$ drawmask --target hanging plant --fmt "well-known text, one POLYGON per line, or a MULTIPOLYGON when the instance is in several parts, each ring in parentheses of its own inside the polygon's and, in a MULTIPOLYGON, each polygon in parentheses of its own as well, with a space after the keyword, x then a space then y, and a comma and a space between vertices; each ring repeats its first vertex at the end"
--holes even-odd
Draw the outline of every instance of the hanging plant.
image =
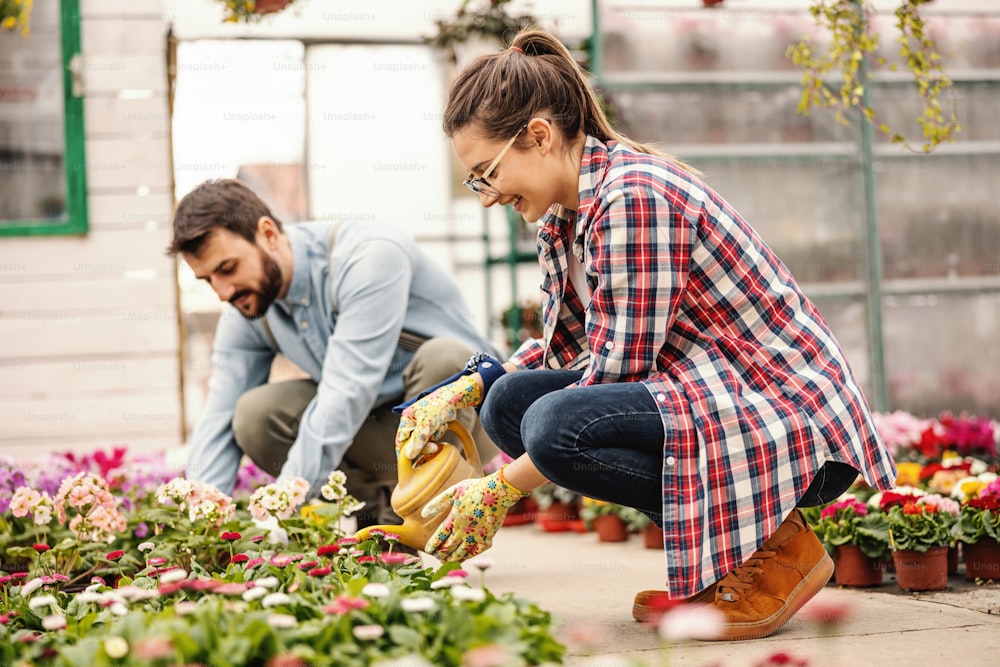
POLYGON ((226 10, 225 22, 237 23, 241 22, 250 23, 259 21, 263 16, 280 12, 287 8, 295 0, 221 0, 225 6, 226 10))
MULTIPOLYGON (((833 40, 826 51, 818 50, 809 37, 788 48, 789 57, 804 70, 799 112, 806 113, 815 106, 835 108, 837 120, 847 124, 847 110, 856 109, 870 122, 876 123, 876 112, 864 102, 863 95, 869 82, 865 62, 886 63, 884 58, 874 56, 880 44, 879 34, 872 31, 870 17, 874 11, 871 0, 813 0, 810 11, 818 27, 828 32, 833 40), (828 86, 825 79, 838 74, 839 86, 828 86)), ((956 115, 953 97, 950 112, 942 110, 941 96, 952 88, 952 82, 943 71, 941 59, 935 41, 927 32, 918 7, 933 0, 901 0, 895 12, 895 26, 899 32, 899 52, 913 76, 924 108, 917 121, 923 131, 923 152, 929 152, 943 141, 950 141, 961 128, 956 115)), ((910 141, 883 122, 876 126, 891 137, 892 142, 910 148, 910 141)))
POLYGON ((22 35, 27 36, 29 33, 29 22, 33 0, 0 0, 0 28, 8 30, 20 29, 22 35))
POLYGON ((455 47, 475 39, 494 39, 500 44, 507 44, 521 29, 538 23, 532 14, 511 15, 506 11, 510 0, 463 0, 455 14, 451 17, 435 19, 434 24, 437 31, 433 36, 426 38, 427 43, 447 51, 453 64, 458 61, 455 47))

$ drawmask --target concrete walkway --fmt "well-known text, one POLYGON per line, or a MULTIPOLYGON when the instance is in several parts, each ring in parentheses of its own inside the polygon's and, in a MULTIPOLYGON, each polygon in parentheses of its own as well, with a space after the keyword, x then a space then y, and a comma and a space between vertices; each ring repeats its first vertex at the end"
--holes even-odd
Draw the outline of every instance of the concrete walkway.
MULTIPOLYGON (((645 549, 639 536, 633 536, 625 543, 599 543, 594 533, 546 533, 532 525, 505 527, 497 534, 493 548, 480 557, 494 562, 485 577, 486 586, 496 594, 511 591, 552 613, 557 624, 556 637, 568 647, 566 665, 611 667, 621 665, 731 667, 766 665, 769 657, 782 652, 800 661, 783 664, 831 667, 940 665, 987 666, 1000 665, 1000 584, 977 585, 965 581, 962 572, 950 578, 948 591, 918 594, 903 593, 889 574, 882 586, 872 589, 842 589, 831 583, 777 633, 766 639, 742 642, 692 642, 671 646, 659 639, 656 630, 631 620, 632 597, 638 590, 662 587, 664 566, 662 551, 645 549), (831 611, 846 613, 843 621, 830 626, 809 618, 831 611)), ((431 566, 438 561, 425 555, 425 562, 431 566)))

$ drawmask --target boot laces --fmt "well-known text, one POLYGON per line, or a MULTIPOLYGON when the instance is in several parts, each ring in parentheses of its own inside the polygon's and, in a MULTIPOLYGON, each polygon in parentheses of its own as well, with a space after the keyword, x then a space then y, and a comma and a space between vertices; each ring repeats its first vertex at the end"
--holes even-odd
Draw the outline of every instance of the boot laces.
POLYGON ((752 589, 755 583, 763 574, 763 561, 776 555, 776 551, 759 550, 753 554, 751 558, 731 572, 719 582, 718 596, 722 600, 732 602, 737 601, 741 596, 741 592, 752 589))

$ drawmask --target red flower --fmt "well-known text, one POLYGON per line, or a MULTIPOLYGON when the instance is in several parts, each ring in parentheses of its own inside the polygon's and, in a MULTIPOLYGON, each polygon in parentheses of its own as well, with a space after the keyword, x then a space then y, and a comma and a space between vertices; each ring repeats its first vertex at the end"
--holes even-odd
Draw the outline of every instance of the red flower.
POLYGON ((320 557, 338 553, 340 548, 337 544, 327 544, 320 546, 317 550, 317 555, 320 557))
POLYGON ((110 561, 116 561, 123 557, 125 552, 122 550, 117 550, 107 554, 105 558, 110 561))
POLYGON ((374 563, 378 561, 378 560, 375 556, 365 555, 357 557, 356 562, 361 563, 374 563))
POLYGON ((235 541, 241 539, 242 535, 238 532, 232 531, 228 531, 221 534, 221 539, 225 541, 235 541))
POLYGON ((250 569, 256 567, 265 563, 265 558, 259 557, 248 561, 246 565, 246 569, 250 569))
POLYGON ((319 562, 315 560, 311 560, 307 561, 304 561, 297 566, 302 570, 309 570, 319 565, 319 562))
POLYGON ((308 576, 318 577, 325 576, 331 573, 332 569, 329 567, 317 567, 308 571, 308 576))
POLYGON ((33 544, 33 548, 36 552, 41 553, 47 552, 51 547, 47 544, 43 543, 33 544))

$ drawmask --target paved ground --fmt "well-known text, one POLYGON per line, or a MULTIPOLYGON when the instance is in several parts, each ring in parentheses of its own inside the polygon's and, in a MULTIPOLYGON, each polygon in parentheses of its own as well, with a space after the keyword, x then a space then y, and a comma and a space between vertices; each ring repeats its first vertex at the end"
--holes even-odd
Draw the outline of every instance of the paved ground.
MULTIPOLYGON (((662 586, 663 552, 644 548, 638 535, 623 543, 599 543, 594 533, 545 533, 533 525, 504 527, 498 534, 493 548, 482 556, 495 564, 486 574, 486 586, 496 593, 510 591, 533 601, 552 613, 558 624, 557 637, 569 646, 567 664, 592 667, 630 664, 713 667, 739 667, 765 664, 768 657, 780 652, 807 662, 791 663, 820 667, 943 665, 992 666, 1000 663, 1000 584, 977 585, 965 581, 961 571, 950 578, 948 591, 912 595, 901 591, 890 574, 882 586, 872 589, 843 589, 830 584, 779 632, 766 639, 747 642, 694 642, 670 646, 660 640, 655 630, 631 620, 631 599, 638 590, 662 586), (847 611, 844 622, 827 628, 807 616, 832 609, 847 611)), ((437 561, 424 556, 429 565, 437 561)))

